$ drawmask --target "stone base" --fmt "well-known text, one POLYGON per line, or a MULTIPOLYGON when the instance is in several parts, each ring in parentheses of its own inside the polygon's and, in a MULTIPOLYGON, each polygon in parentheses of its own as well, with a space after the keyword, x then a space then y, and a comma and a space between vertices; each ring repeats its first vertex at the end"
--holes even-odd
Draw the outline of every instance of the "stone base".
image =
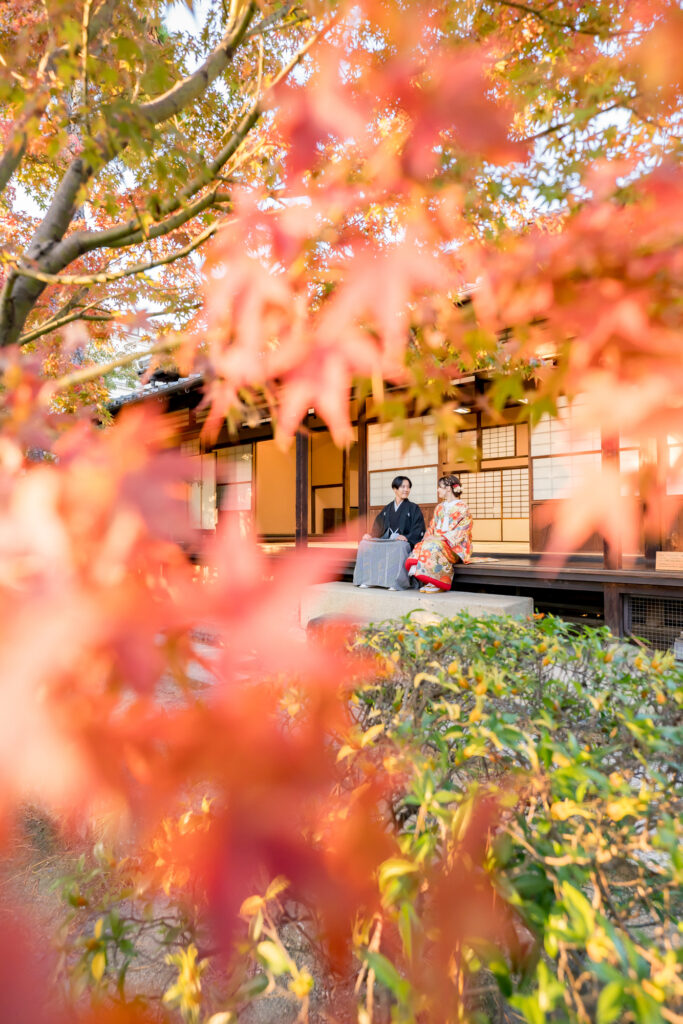
POLYGON ((423 594, 416 590, 393 592, 378 588, 359 588, 347 582, 334 582, 310 586, 302 596, 300 607, 300 621, 304 628, 314 619, 332 618, 361 623, 399 620, 410 612, 416 613, 412 617, 422 623, 435 623, 444 618, 450 618, 463 610, 475 616, 491 614, 524 617, 533 613, 533 598, 509 595, 470 593, 454 591, 434 594, 423 594))

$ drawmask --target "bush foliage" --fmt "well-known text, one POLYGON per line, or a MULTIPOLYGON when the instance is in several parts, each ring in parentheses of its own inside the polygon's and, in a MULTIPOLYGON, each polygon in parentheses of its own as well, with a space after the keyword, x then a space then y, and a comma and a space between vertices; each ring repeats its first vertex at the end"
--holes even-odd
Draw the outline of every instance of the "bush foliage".
MULTIPOLYGON (((377 894, 356 908, 347 950, 354 958, 332 962, 325 956, 325 922, 303 887, 294 892, 278 877, 243 902, 232 962, 213 964, 208 939, 212 899, 168 857, 182 835, 205 834, 213 825, 211 801, 171 822, 151 841, 147 859, 114 858, 100 845, 62 883, 70 911, 63 938, 63 967, 74 995, 89 987, 96 997, 131 998, 128 968, 156 962, 165 991, 162 1011, 189 1024, 236 1021, 252 1000, 279 995, 295 1008, 285 1018, 372 1021, 568 1022, 662 1022, 679 1020, 683 998, 683 962, 680 945, 681 877, 682 871, 680 803, 683 679, 672 658, 615 642, 607 630, 578 630, 555 618, 538 616, 526 622, 462 615, 433 626, 411 621, 368 629, 351 641, 361 657, 350 730, 329 737, 340 769, 337 785, 358 795, 380 769, 390 781, 377 798, 377 816, 394 845, 376 873, 377 894)), ((290 724, 307 713, 289 690, 280 702, 290 724)))
MULTIPOLYGON (((493 801, 497 811, 490 819, 483 867, 514 928, 509 941, 491 945, 470 941, 461 961, 463 991, 491 988, 481 975, 494 979, 498 990, 532 1024, 543 1021, 664 1021, 683 996, 679 926, 682 870, 680 802, 683 681, 670 655, 649 654, 611 640, 608 630, 577 630, 556 618, 537 616, 529 623, 493 618, 476 620, 464 615, 439 625, 423 626, 411 623, 367 633, 358 643, 376 651, 387 676, 358 694, 364 726, 381 724, 409 767, 406 791, 395 803, 409 884, 398 871, 384 887, 384 903, 397 920, 411 920, 410 943, 430 943, 411 895, 436 858, 450 857, 462 842, 478 803, 493 801)), ((406 1020, 419 1019, 412 993, 405 992, 406 1020)))

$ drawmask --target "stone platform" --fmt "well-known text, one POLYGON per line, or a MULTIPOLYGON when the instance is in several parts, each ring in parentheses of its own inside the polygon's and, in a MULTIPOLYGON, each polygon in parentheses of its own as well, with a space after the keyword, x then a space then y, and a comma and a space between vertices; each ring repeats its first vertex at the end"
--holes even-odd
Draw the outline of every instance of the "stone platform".
POLYGON ((455 591, 433 594, 423 594, 416 590, 393 592, 378 588, 359 588, 347 582, 332 582, 309 587, 302 596, 300 607, 300 622, 304 628, 313 619, 332 617, 360 623, 397 620, 411 612, 415 613, 413 617, 423 623, 436 622, 445 617, 452 617, 463 610, 475 616, 491 614, 524 617, 533 613, 533 598, 508 595, 472 593, 455 591))

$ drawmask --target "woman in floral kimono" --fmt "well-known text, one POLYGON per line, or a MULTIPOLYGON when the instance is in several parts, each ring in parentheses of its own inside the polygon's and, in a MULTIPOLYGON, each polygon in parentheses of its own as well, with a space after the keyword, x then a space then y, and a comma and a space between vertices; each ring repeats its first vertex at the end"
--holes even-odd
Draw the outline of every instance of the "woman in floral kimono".
POLYGON ((416 545, 406 562, 406 568, 422 585, 420 591, 424 593, 432 593, 449 590, 453 579, 455 564, 459 561, 467 563, 471 556, 472 518, 466 503, 460 499, 461 489, 459 478, 453 474, 439 478, 437 491, 439 502, 423 539, 416 545))

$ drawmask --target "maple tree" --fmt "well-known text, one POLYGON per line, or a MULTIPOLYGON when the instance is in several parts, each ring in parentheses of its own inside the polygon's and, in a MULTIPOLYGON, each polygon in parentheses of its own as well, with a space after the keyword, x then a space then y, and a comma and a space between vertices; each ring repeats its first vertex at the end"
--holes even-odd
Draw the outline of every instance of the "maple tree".
MULTIPOLYGON (((328 957, 346 971, 354 915, 365 947, 366 1021, 376 977, 406 1003, 404 980, 382 960, 378 876, 388 883, 403 840, 389 814, 390 796, 406 782, 394 751, 358 737, 350 693, 367 668, 339 642, 299 644, 284 613, 307 583, 324 577, 325 565, 310 555, 271 571, 253 543, 222 533, 203 554, 217 578, 200 581, 185 556, 184 469, 159 418, 135 410, 101 431, 82 412, 89 395, 76 391, 132 357, 115 351, 126 335, 157 355, 173 350, 182 370, 201 369, 212 409, 207 430, 264 394, 285 440, 313 404, 340 444, 350 439, 349 392, 354 383, 382 409, 383 381, 400 383, 407 398, 434 408, 441 429, 459 425, 451 381, 486 359, 495 374, 492 407, 535 379, 527 408, 532 419, 553 406, 560 392, 585 395, 584 415, 606 432, 641 439, 683 429, 683 365, 679 339, 680 233, 678 5, 667 0, 520 2, 309 4, 208 3, 196 33, 169 28, 162 3, 113 0, 7 3, 0 14, 3 278, 0 299, 0 576, 3 761, 0 822, 9 836, 23 801, 36 798, 68 828, 93 816, 110 822, 132 850, 155 849, 167 883, 202 885, 210 908, 208 923, 222 953, 231 950, 245 916, 257 953, 273 973, 285 954, 268 929, 269 881, 285 875, 294 897, 315 906, 328 957), (172 828, 159 840, 160 820, 183 820, 185 802, 208 789, 215 798, 212 827, 172 828), (192 688, 197 632, 209 629, 220 639, 206 694, 192 688), (78 364, 90 343, 104 351, 105 363, 78 364), (163 700, 170 677, 178 689, 170 706, 163 700)), ((464 896, 457 865, 476 874, 468 907, 489 939, 508 921, 480 876, 496 805, 484 804, 473 831, 445 868, 425 866, 426 883, 464 896)), ((46 980, 22 930, 0 957, 3 996, 28 1021, 46 1020, 46 980)), ((558 523, 568 542, 578 542, 598 525, 610 536, 625 528, 614 514, 617 483, 591 493, 581 517, 558 523)), ((436 936, 425 975, 452 981, 451 946, 462 943, 464 922, 455 918, 436 936)), ((92 1011, 120 1021, 143 1019, 137 1006, 114 1005, 92 1011)), ((92 938, 90 973, 98 984, 106 965, 100 935, 92 938)), ((189 1021, 198 1018, 187 983, 171 995, 189 1021)), ((201 969, 191 946, 175 962, 186 981, 201 969)), ((291 978, 305 998, 307 980, 291 978)), ((68 1012, 90 1019, 79 1003, 68 1012)))

